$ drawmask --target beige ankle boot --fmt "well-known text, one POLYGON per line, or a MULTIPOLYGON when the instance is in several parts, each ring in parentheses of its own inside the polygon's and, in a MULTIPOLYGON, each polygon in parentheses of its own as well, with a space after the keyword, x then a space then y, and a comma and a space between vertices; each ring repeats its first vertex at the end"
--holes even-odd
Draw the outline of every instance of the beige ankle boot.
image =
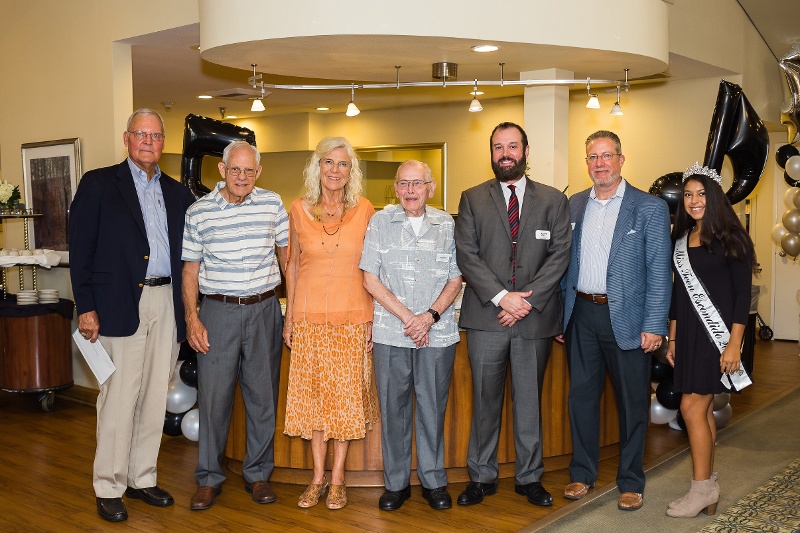
POLYGON ((674 507, 667 509, 667 515, 674 517, 696 517, 700 512, 704 511, 707 515, 711 515, 715 514, 718 500, 719 500, 719 489, 713 476, 711 479, 700 481, 692 480, 691 487, 689 493, 678 503, 674 507))
MULTIPOLYGON (((687 492, 686 494, 675 500, 670 503, 668 507, 670 510, 681 504, 685 499, 689 497, 690 492, 687 492)), ((719 493, 719 486, 717 481, 718 479, 718 472, 712 472, 710 480, 713 481, 715 487, 718 495, 719 493)))

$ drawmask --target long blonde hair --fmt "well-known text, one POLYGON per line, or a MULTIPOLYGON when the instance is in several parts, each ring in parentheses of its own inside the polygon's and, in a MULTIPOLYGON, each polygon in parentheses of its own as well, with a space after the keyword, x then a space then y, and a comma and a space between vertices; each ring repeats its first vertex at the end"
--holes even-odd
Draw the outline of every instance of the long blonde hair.
POLYGON ((308 159, 304 170, 304 180, 306 191, 304 198, 309 205, 313 206, 319 203, 322 195, 320 177, 320 161, 336 148, 343 148, 347 151, 351 165, 350 176, 344 188, 344 201, 346 210, 355 208, 359 202, 362 190, 362 173, 357 155, 347 139, 343 137, 325 137, 317 145, 315 151, 308 159))

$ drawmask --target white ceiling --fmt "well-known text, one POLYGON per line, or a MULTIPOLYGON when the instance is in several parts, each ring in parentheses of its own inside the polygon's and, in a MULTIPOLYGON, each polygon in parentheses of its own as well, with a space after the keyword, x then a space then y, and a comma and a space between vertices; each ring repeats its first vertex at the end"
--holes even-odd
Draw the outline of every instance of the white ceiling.
MULTIPOLYGON (((341 84, 346 75, 338 76, 337 65, 357 65, 364 79, 343 81, 393 83, 396 78, 395 68, 386 68, 386 58, 394 50, 402 81, 431 81, 431 62, 447 60, 459 64, 458 80, 500 79, 500 61, 505 62, 504 79, 520 80, 520 72, 556 67, 575 72, 575 78, 620 79, 624 76, 621 65, 631 68, 631 77, 635 79, 643 74, 661 76, 652 70, 652 65, 638 64, 639 58, 562 48, 506 43, 499 52, 478 54, 469 51, 469 44, 458 39, 436 38, 413 40, 413 45, 401 53, 400 43, 354 37, 336 47, 331 45, 325 54, 309 55, 309 60, 299 62, 290 49, 299 45, 296 39, 274 44, 275 72, 263 73, 264 82, 274 84, 341 84), (347 48, 347 57, 336 51, 347 48), (281 54, 287 59, 280 63, 281 54)), ((196 46, 199 42, 199 25, 191 25, 131 39, 133 64, 134 106, 165 110, 165 104, 172 104, 170 113, 182 116, 191 113, 222 119, 219 107, 240 118, 312 112, 319 106, 331 107, 326 113, 342 113, 350 99, 350 91, 290 90, 275 90, 264 100, 266 113, 250 113, 251 101, 219 98, 200 100, 197 95, 220 90, 251 89, 247 82, 252 72, 218 65, 202 60, 196 46)), ((800 0, 737 0, 754 24, 777 59, 800 41, 800 0)), ((471 87, 450 87, 356 90, 356 102, 362 110, 462 101, 465 108, 469 105, 471 87)), ((671 80, 727 75, 726 71, 672 54, 667 74, 671 80)), ((481 100, 521 95, 524 89, 519 86, 486 86, 481 100)))

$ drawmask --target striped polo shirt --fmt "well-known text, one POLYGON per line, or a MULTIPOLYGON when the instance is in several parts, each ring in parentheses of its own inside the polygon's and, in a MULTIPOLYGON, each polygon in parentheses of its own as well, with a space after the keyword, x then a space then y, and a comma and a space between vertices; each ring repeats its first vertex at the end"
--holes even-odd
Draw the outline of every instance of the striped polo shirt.
POLYGON ((182 261, 201 262, 199 276, 199 289, 202 294, 221 294, 231 296, 248 296, 260 294, 274 288, 280 284, 280 273, 274 246, 284 247, 288 245, 288 217, 279 194, 256 187, 241 204, 229 204, 220 193, 226 182, 220 181, 214 190, 194 203, 187 211, 183 238, 182 261))

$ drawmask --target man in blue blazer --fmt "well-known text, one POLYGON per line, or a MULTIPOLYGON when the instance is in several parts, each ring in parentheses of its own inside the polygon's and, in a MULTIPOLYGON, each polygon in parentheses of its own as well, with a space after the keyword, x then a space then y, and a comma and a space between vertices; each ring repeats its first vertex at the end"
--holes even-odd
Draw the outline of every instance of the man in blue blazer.
POLYGON ((184 310, 181 298, 181 254, 185 211, 195 201, 188 188, 162 173, 157 164, 164 146, 164 124, 159 114, 149 109, 140 109, 132 114, 122 138, 130 156, 120 164, 87 172, 81 180, 70 210, 69 232, 71 281, 78 315, 78 328, 83 337, 95 343, 99 338, 117 369, 100 387, 97 403, 97 444, 93 476, 98 512, 107 521, 127 520, 127 510, 121 498, 123 494, 156 506, 170 506, 174 499, 156 484, 157 458, 161 440, 168 383, 178 355, 178 341, 185 338, 184 310))
POLYGON ((569 467, 571 482, 565 489, 565 498, 580 499, 595 485, 599 456, 599 401, 608 369, 615 390, 620 420, 620 462, 616 481, 620 492, 618 507, 623 510, 636 510, 642 506, 645 481, 643 457, 649 410, 650 352, 658 348, 667 332, 667 318, 671 295, 671 250, 669 213, 666 203, 661 199, 638 190, 622 178, 621 169, 625 161, 619 137, 611 131, 599 131, 586 138, 587 169, 595 186, 570 197, 570 215, 573 227, 573 239, 570 263, 565 279, 565 338, 570 376, 569 409, 574 456, 569 467))

